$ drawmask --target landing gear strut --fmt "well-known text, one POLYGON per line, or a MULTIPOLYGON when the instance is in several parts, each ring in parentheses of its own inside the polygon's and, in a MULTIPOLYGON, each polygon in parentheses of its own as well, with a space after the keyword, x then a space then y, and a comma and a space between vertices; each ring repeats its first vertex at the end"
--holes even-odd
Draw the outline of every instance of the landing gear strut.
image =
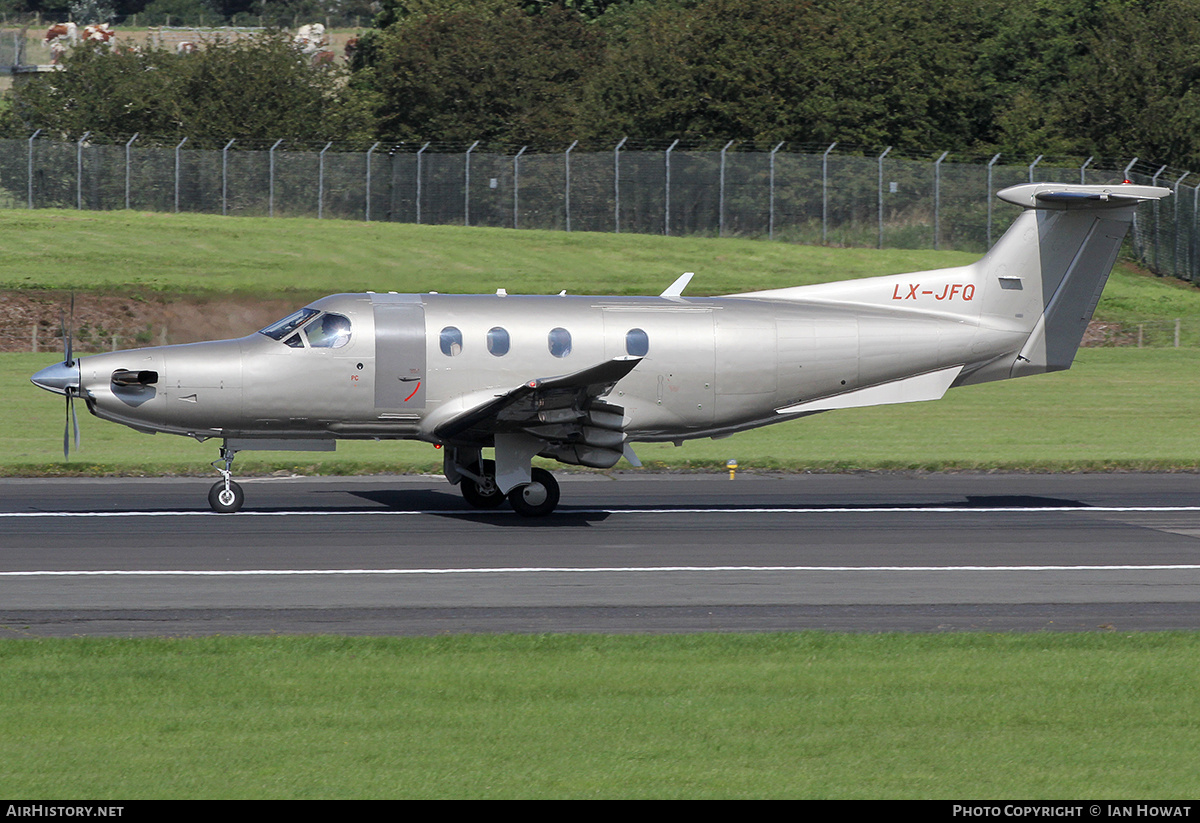
POLYGON ((231 513, 239 511, 242 507, 244 502, 244 493, 240 485, 232 480, 232 465, 236 451, 224 446, 220 450, 220 459, 211 463, 224 478, 212 486, 208 494, 208 502, 213 511, 219 513, 231 513))
POLYGON ((506 496, 495 484, 495 462, 491 460, 482 460, 479 464, 478 481, 465 475, 460 482, 460 490, 467 503, 476 508, 494 508, 504 503, 506 496))

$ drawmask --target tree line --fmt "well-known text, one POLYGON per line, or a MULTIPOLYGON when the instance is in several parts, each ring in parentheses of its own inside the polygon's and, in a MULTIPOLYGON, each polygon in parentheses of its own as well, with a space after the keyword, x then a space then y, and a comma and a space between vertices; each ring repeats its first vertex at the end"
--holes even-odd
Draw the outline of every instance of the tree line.
POLYGON ((1200 166, 1200 0, 381 0, 350 61, 315 67, 295 51, 286 32, 209 47, 194 55, 74 49, 60 71, 19 82, 9 96, 0 125, 8 135, 27 134, 36 128, 73 137, 83 133, 167 140, 269 139, 431 141, 561 150, 578 139, 580 148, 610 147, 623 138, 642 144, 720 145, 735 139, 741 148, 807 144, 898 148, 915 153, 950 150, 960 155, 1139 157, 1188 169, 1200 166))

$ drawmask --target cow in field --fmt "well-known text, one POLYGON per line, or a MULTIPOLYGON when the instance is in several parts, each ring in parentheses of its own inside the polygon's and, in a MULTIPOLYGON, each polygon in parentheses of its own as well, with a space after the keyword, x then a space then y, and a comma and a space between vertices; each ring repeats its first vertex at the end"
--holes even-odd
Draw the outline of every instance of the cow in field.
POLYGON ((83 31, 83 43, 101 44, 110 42, 115 34, 106 22, 101 24, 94 24, 86 26, 83 31))
POLYGON ((68 46, 75 46, 79 41, 76 24, 72 22, 54 24, 50 26, 44 39, 44 44, 48 46, 50 50, 52 65, 58 65, 68 46))
POLYGON ((310 56, 317 54, 328 44, 324 25, 319 23, 301 25, 294 38, 294 42, 303 54, 310 56))

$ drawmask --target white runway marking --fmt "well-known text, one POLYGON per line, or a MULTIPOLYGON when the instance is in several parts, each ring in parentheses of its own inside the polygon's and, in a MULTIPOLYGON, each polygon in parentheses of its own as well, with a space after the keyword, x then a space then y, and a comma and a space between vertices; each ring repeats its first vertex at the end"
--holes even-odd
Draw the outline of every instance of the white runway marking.
POLYGON ((441 569, 335 569, 183 570, 131 570, 21 571, 0 572, 0 578, 15 577, 112 577, 133 576, 234 577, 260 576, 275 577, 302 576, 401 576, 566 573, 579 574, 604 574, 750 572, 1022 572, 1091 571, 1200 571, 1200 564, 1147 564, 1143 565, 1031 565, 997 566, 669 566, 643 567, 510 567, 441 569))
MULTIPOLYGON (((636 515, 641 514, 864 514, 875 513, 945 513, 968 514, 1025 513, 1052 513, 1075 512, 1079 513, 1200 512, 1200 506, 1087 506, 979 507, 964 505, 960 506, 851 507, 806 507, 705 508, 687 507, 665 508, 602 508, 584 509, 560 508, 557 515, 580 514, 636 515)), ((502 510, 452 509, 437 510, 371 510, 244 511, 234 514, 221 514, 203 510, 157 511, 68 512, 0 512, 0 518, 111 518, 134 517, 220 517, 224 518, 318 516, 367 516, 464 515, 495 516, 515 513, 502 510)))

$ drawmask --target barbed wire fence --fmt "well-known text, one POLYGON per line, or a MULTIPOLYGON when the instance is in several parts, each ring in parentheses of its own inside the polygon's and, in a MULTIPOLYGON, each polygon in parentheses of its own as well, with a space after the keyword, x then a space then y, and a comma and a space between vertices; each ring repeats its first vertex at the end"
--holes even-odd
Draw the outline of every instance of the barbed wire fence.
MULTIPOLYGON (((1133 159, 964 157, 942 152, 919 156, 893 149, 781 144, 746 150, 733 141, 708 147, 623 140, 602 150, 581 150, 576 142, 560 150, 426 142, 357 144, 230 140, 211 147, 183 138, 171 145, 139 137, 112 139, 88 133, 74 140, 51 139, 39 131, 24 139, 0 139, 0 208, 154 211, 438 224, 572 231, 749 238, 837 246, 986 251, 1005 231, 1019 210, 996 202, 996 191, 1022 182, 1143 183, 1171 187, 1174 197, 1139 206, 1126 254, 1154 273, 1200 283, 1197 219, 1200 214, 1200 175, 1133 159)), ((1142 345, 1180 345, 1180 333, 1159 333, 1156 319, 1143 325, 1142 345)), ((1127 328, 1112 335, 1107 345, 1130 345, 1127 328)), ((1184 345, 1200 340, 1200 333, 1183 329, 1184 345)))

